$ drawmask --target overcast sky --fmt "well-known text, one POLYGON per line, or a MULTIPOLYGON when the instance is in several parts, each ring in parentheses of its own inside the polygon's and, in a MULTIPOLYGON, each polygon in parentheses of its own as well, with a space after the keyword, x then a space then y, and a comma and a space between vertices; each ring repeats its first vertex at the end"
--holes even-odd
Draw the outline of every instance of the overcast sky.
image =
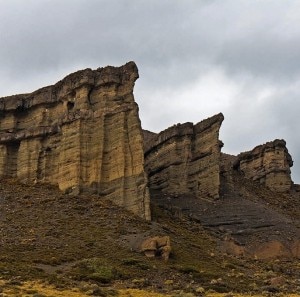
POLYGON ((39 88, 56 82, 71 72, 88 67, 95 69, 107 65, 119 66, 132 60, 137 63, 140 75, 135 88, 135 98, 139 105, 143 128, 157 132, 179 122, 196 122, 220 112, 225 116, 220 136, 224 143, 223 152, 236 154, 277 138, 285 139, 294 161, 292 170, 294 182, 300 183, 300 142, 298 129, 300 120, 300 0, 128 0, 0 0, 0 97, 18 93, 31 92, 39 88))

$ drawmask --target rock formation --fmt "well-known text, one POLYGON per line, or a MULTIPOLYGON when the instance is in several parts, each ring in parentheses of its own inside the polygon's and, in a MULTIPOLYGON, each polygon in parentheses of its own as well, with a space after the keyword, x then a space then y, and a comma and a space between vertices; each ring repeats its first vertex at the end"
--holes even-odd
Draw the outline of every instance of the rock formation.
POLYGON ((239 154, 234 164, 234 168, 240 170, 244 174, 246 178, 257 181, 271 189, 278 192, 288 192, 291 188, 292 184, 290 167, 294 165, 291 157, 287 150, 285 141, 277 139, 271 142, 267 142, 266 144, 257 146, 253 150, 239 154))
POLYGON ((67 192, 92 191, 111 200, 144 218, 150 219, 149 202, 149 195, 147 185, 147 178, 144 171, 143 142, 143 137, 138 114, 138 105, 134 102, 133 91, 134 84, 138 76, 138 71, 136 66, 132 61, 121 67, 106 67, 95 70, 87 69, 69 75, 55 85, 46 87, 29 94, 18 95, 0 98, 0 176, 15 177, 25 183, 43 182, 58 185, 60 189, 67 192))
POLYGON ((144 240, 141 245, 140 249, 144 254, 145 256, 149 258, 160 257, 164 260, 167 261, 169 258, 171 251, 171 246, 170 237, 168 236, 164 236, 160 237, 158 236, 154 236, 156 237, 151 237, 144 240))
POLYGON ((219 139, 219 129, 224 118, 222 114, 218 114, 195 125, 191 123, 177 124, 157 134, 148 131, 144 131, 145 147, 145 168, 148 175, 150 188, 152 189, 174 194, 193 194, 198 197, 211 198, 219 198, 220 178, 220 150, 223 144, 219 139))
MULTIPOLYGON (((235 156, 220 153, 223 144, 219 139, 219 130, 224 119, 221 113, 195 124, 191 123, 177 124, 157 134, 146 130, 142 131, 138 113, 138 105, 134 102, 133 88, 138 75, 137 67, 132 61, 121 67, 106 67, 95 70, 87 69, 71 74, 55 85, 46 87, 31 93, 0 98, 0 177, 16 178, 24 183, 47 183, 56 185, 66 193, 76 194, 82 192, 94 193, 101 197, 108 199, 145 219, 150 220, 150 202, 148 183, 151 190, 153 204, 181 219, 188 218, 192 229, 199 224, 210 231, 216 237, 220 251, 240 256, 247 256, 263 259, 271 257, 288 257, 300 258, 300 233, 299 226, 300 186, 292 183, 290 168, 293 164, 284 140, 276 140, 256 147, 252 150, 235 156)), ((167 260, 171 251, 170 238, 166 236, 160 237, 147 235, 147 239, 139 243, 138 248, 148 257, 160 257, 167 260)), ((124 240, 131 240, 136 243, 146 235, 138 236, 133 229, 131 234, 124 234, 124 240)), ((118 224, 123 224, 122 218, 118 218, 118 224)), ((24 198, 21 203, 29 203, 24 198)))
MULTIPOLYGON (((61 190, 75 194, 81 191, 89 191, 109 199, 144 218, 150 219, 150 201, 147 183, 151 189, 161 191, 170 197, 187 194, 210 200, 225 196, 226 188, 220 180, 232 180, 232 167, 242 173, 248 179, 259 182, 277 192, 288 192, 293 184, 290 173, 290 168, 293 164, 284 140, 276 140, 256 147, 251 151, 242 153, 237 156, 221 155, 222 143, 219 139, 219 130, 224 118, 221 113, 195 124, 191 123, 177 124, 157 134, 146 130, 142 131, 138 113, 138 105, 134 102, 133 87, 138 75, 137 67, 132 61, 123 66, 100 68, 96 70, 86 69, 69 75, 55 85, 46 87, 29 94, 18 95, 0 98, 0 176, 17 178, 24 183, 48 183, 58 185, 61 190)), ((300 188, 294 185, 293 190, 297 196, 300 188)))

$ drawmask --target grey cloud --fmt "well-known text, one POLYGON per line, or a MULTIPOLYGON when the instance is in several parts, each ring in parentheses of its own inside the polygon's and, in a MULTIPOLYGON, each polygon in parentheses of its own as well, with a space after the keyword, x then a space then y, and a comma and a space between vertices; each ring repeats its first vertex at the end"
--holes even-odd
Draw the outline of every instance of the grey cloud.
POLYGON ((134 59, 141 65, 154 69, 164 69, 175 68, 173 79, 177 78, 183 68, 189 69, 186 65, 195 64, 195 56, 189 49, 203 51, 198 56, 197 60, 203 60, 204 48, 197 43, 204 44, 205 39, 198 38, 197 13, 193 12, 195 5, 200 13, 203 7, 194 1, 187 1, 183 7, 179 1, 151 1, 126 1, 31 1, 31 5, 22 1, 11 1, 7 10, 2 10, 1 23, 1 42, 7 46, 0 49, 0 59, 2 70, 9 74, 12 70, 12 65, 21 69, 26 73, 32 72, 36 73, 46 68, 61 67, 70 63, 92 64, 96 62, 101 63, 117 64, 125 61, 134 59), (2 18, 6 14, 12 13, 14 10, 14 16, 10 19, 2 18), (19 7, 15 12, 15 7, 19 7))
POLYGON ((293 175, 300 182, 300 146, 297 128, 300 124, 297 115, 300 107, 298 82, 300 77, 300 2, 295 0, 276 1, 242 0, 201 0, 84 0, 0 0, 0 96, 30 91, 48 84, 54 83, 72 71, 88 67, 94 68, 107 65, 120 65, 133 59, 139 67, 140 77, 136 84, 135 95, 140 107, 140 112, 144 128, 157 131, 175 123, 185 121, 199 121, 217 112, 224 112, 225 119, 221 132, 225 145, 224 150, 234 153, 250 149, 256 145, 277 138, 285 138, 295 161, 293 175), (198 85, 205 83, 208 76, 213 82, 215 72, 223 75, 224 79, 216 77, 216 83, 212 84, 213 92, 203 89, 198 85), (227 83, 233 85, 229 92, 230 100, 226 101, 224 94, 227 83), (271 90, 269 94, 262 96, 264 90, 271 90), (200 93, 194 95, 186 90, 200 93))

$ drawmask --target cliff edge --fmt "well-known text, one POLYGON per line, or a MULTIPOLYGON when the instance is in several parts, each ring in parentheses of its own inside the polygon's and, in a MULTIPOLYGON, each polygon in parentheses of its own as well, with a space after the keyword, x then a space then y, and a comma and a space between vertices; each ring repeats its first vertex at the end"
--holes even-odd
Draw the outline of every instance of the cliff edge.
POLYGON ((18 95, 0 98, 0 176, 13 177, 25 183, 48 183, 58 185, 61 190, 76 194, 82 191, 89 191, 105 197, 146 219, 150 219, 149 196, 147 185, 147 178, 144 171, 143 138, 138 112, 138 107, 134 100, 133 93, 134 84, 138 76, 138 70, 134 62, 130 62, 120 67, 113 67, 109 66, 95 70, 87 69, 71 74, 54 85, 40 89, 30 94, 18 95))
POLYGON ((149 185, 151 189, 164 191, 163 192, 177 195, 190 193, 202 198, 215 199, 219 197, 220 191, 220 154, 223 143, 219 139, 219 130, 224 119, 224 115, 220 113, 210 118, 204 120, 196 124, 191 123, 177 124, 157 134, 148 131, 144 131, 145 145, 145 169, 149 178, 149 185))

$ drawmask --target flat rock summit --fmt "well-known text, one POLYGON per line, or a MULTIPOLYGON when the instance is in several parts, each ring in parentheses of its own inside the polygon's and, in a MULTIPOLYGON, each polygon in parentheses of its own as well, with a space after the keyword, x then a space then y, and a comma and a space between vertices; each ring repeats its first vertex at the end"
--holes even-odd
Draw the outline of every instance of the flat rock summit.
POLYGON ((264 259, 277 257, 300 258, 300 186, 293 183, 290 169, 294 163, 284 140, 273 140, 235 156, 222 153, 223 142, 218 137, 224 117, 221 113, 195 123, 187 123, 177 124, 159 133, 155 133, 142 129, 137 106, 134 100, 133 92, 135 81, 139 76, 137 67, 133 61, 119 67, 108 66, 94 70, 86 69, 70 74, 54 85, 45 87, 29 94, 22 94, 0 98, 0 177, 17 180, 25 184, 54 185, 67 195, 73 196, 83 193, 90 194, 100 200, 109 200, 147 221, 151 221, 151 205, 154 203, 177 218, 190 220, 205 227, 218 242, 219 250, 238 256, 264 259))

